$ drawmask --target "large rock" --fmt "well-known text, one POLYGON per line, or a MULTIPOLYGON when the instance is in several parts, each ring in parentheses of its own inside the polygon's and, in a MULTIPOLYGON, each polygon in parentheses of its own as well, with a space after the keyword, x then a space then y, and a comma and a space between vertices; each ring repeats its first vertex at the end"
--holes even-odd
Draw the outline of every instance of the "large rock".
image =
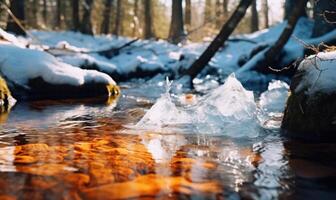
POLYGON ((288 131, 289 135, 301 136, 307 138, 311 137, 315 139, 320 138, 326 138, 327 139, 336 138, 336 59, 336 51, 332 52, 323 52, 305 59, 300 65, 292 80, 291 86, 290 87, 291 93, 288 99, 282 124, 282 128, 288 131))

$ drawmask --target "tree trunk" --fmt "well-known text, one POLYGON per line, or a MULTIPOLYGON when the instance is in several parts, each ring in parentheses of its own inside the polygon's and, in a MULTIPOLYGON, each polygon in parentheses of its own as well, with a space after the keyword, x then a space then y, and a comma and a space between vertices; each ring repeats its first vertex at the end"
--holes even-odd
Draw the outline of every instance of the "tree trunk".
POLYGON ((216 17, 216 28, 220 28, 222 24, 222 13, 221 4, 220 0, 216 0, 216 4, 214 5, 216 5, 215 9, 216 17))
POLYGON ((132 36, 135 37, 139 34, 136 33, 138 33, 139 25, 139 0, 134 0, 133 15, 134 13, 133 20, 133 27, 132 36))
POLYGON ((264 17, 264 28, 269 28, 269 11, 268 4, 268 0, 263 0, 262 3, 262 9, 264 17))
POLYGON ((83 33, 93 35, 92 21, 91 16, 93 5, 93 0, 85 0, 83 8, 83 11, 84 9, 83 16, 80 31, 83 33))
POLYGON ((184 40, 185 36, 184 28, 183 15, 182 1, 180 0, 172 0, 172 11, 170 28, 169 35, 169 39, 172 43, 177 44, 184 40))
POLYGON ((204 23, 208 23, 212 21, 213 19, 212 11, 213 13, 212 6, 212 0, 205 0, 204 15, 204 23))
POLYGON ((43 19, 45 26, 48 24, 48 20, 47 13, 48 12, 47 9, 48 9, 47 4, 47 0, 43 0, 43 10, 42 11, 43 19))
POLYGON ((32 12, 33 15, 32 24, 31 24, 33 28, 40 28, 38 27, 39 25, 39 19, 38 15, 39 11, 39 0, 34 0, 32 6, 32 10, 33 14, 32 12))
POLYGON ((80 30, 80 24, 79 9, 79 0, 72 0, 72 16, 73 30, 76 31, 80 30))
MULTIPOLYGON (((283 48, 289 39, 292 34, 299 19, 302 15, 303 9, 304 11, 308 1, 309 0, 296 0, 296 5, 292 11, 292 12, 289 19, 288 20, 287 25, 283 31, 279 38, 276 42, 270 49, 266 51, 265 56, 266 62, 264 66, 260 65, 261 68, 261 66, 265 68, 267 66, 275 62, 279 59, 281 52, 283 48)), ((267 69, 261 70, 259 71, 265 71, 263 70, 269 71, 268 67, 267 69)))
POLYGON ((61 27, 61 17, 62 19, 61 14, 62 16, 61 7, 61 2, 62 4, 61 0, 57 0, 56 3, 56 24, 55 24, 58 29, 62 28, 61 27))
MULTIPOLYGON (((290 18, 292 14, 294 9, 296 8, 298 4, 298 0, 286 0, 285 3, 285 13, 284 18, 285 20, 289 20, 289 18, 290 18)), ((303 11, 302 9, 300 14, 299 12, 299 17, 303 16, 306 17, 307 15, 306 11, 304 8, 303 11)))
POLYGON ((229 16, 229 9, 228 8, 229 0, 223 0, 223 14, 225 21, 229 16))
POLYGON ((251 32, 254 32, 259 30, 259 20, 257 8, 257 0, 253 0, 251 8, 251 22, 250 26, 251 28, 251 32))
POLYGON ((185 13, 184 18, 185 16, 184 20, 185 18, 185 24, 188 30, 190 29, 191 25, 191 0, 185 0, 185 13))
POLYGON ((122 0, 117 0, 116 16, 115 20, 115 24, 113 34, 117 36, 119 36, 120 32, 121 24, 122 12, 121 8, 122 10, 122 0))
POLYGON ((314 21, 315 19, 314 26, 312 36, 313 37, 318 37, 323 35, 335 29, 336 29, 336 3, 335 1, 327 0, 320 0, 315 3, 314 10, 314 21))
POLYGON ((110 31, 110 23, 111 13, 111 9, 113 1, 114 0, 105 0, 105 4, 103 14, 103 21, 101 27, 101 33, 106 34, 108 34, 110 31))
POLYGON ((223 26, 220 32, 210 44, 200 57, 196 60, 186 72, 189 76, 190 74, 191 78, 195 78, 203 69, 208 63, 211 59, 222 46, 232 33, 244 16, 245 16, 247 8, 249 7, 253 0, 241 0, 238 6, 232 15, 229 19, 223 26))
POLYGON ((153 28, 153 22, 152 17, 153 19, 152 8, 152 0, 144 0, 144 15, 145 21, 144 26, 144 38, 147 39, 154 37, 153 28))
MULTIPOLYGON (((25 24, 25 13, 24 11, 25 5, 23 0, 12 0, 10 5, 10 9, 12 12, 17 18, 18 19, 25 24)), ((6 29, 6 31, 14 33, 18 35, 25 35, 25 31, 21 29, 11 17, 12 16, 8 16, 8 21, 6 29)))

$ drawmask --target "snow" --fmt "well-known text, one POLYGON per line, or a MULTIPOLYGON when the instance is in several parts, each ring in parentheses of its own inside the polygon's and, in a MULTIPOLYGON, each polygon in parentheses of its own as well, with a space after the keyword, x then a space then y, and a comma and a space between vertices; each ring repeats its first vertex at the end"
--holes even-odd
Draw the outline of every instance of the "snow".
POLYGON ((21 40, 12 34, 8 33, 2 29, 0 27, 0 34, 1 38, 2 38, 7 41, 1 41, 2 44, 13 44, 20 47, 24 48, 26 45, 27 44, 26 41, 22 40, 21 40))
MULTIPOLYGON (((31 48, 35 48, 42 44, 48 46, 60 61, 64 62, 77 67, 88 68, 92 68, 116 77, 128 78, 134 76, 136 72, 164 72, 170 75, 179 75, 180 72, 189 67, 206 48, 209 44, 208 42, 196 43, 190 43, 180 46, 174 45, 162 40, 138 40, 122 50, 111 58, 100 55, 97 51, 120 47, 129 42, 131 38, 108 36, 110 35, 95 36, 91 36, 69 31, 63 32, 30 31, 38 41, 26 39, 26 43, 29 43, 31 48), (72 51, 62 51, 66 49, 72 51)), ((239 66, 238 61, 243 57, 248 57, 255 48, 261 45, 272 45, 277 39, 286 25, 286 21, 273 27, 250 34, 246 34, 233 36, 225 43, 224 48, 217 52, 209 64, 211 71, 218 74, 222 81, 230 74, 234 72, 239 80, 245 85, 251 83, 262 84, 266 84, 271 80, 275 78, 280 78, 273 75, 268 76, 255 72, 251 73, 252 68, 258 60, 260 60, 267 48, 258 54, 243 66, 239 66)), ((301 18, 297 24, 293 35, 310 44, 315 44, 324 39, 329 39, 336 36, 336 30, 320 38, 310 39, 313 23, 310 19, 301 18)), ((293 36, 283 49, 286 53, 286 58, 278 67, 286 66, 299 57, 303 57, 303 52, 304 46, 293 36)), ((216 83, 209 82, 209 84, 215 86, 216 83)))
POLYGON ((297 73, 303 74, 303 80, 301 80, 299 84, 295 89, 296 94, 303 91, 308 95, 313 96, 317 93, 327 94, 332 93, 336 91, 336 69, 335 65, 336 61, 336 51, 330 52, 321 52, 315 55, 310 56, 300 63, 297 73))
POLYGON ((42 51, 22 48, 12 45, 0 44, 0 69, 3 76, 18 85, 26 87, 30 79, 41 77, 45 81, 52 84, 66 84, 78 86, 91 82, 109 84, 115 84, 112 78, 105 74, 94 70, 83 70, 81 69, 62 62, 58 60, 53 56, 42 51))

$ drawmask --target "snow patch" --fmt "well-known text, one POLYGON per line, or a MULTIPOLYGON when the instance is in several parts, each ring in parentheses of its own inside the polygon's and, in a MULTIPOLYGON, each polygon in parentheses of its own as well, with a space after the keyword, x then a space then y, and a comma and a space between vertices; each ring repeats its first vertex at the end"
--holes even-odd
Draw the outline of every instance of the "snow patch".
POLYGON ((311 96, 317 93, 323 93, 328 94, 336 91, 336 51, 331 52, 321 52, 315 55, 310 56, 300 63, 297 73, 302 73, 304 78, 300 81, 299 85, 295 88, 295 92, 298 93, 304 90, 306 94, 311 96))
POLYGON ((112 78, 105 74, 97 71, 91 70, 83 70, 81 69, 62 62, 58 60, 53 56, 47 53, 41 51, 29 49, 25 49, 21 48, 11 45, 6 45, 0 44, 0 68, 2 75, 14 83, 22 86, 27 88, 28 80, 40 77, 45 81, 51 84, 67 84, 77 86, 92 82, 97 83, 111 84, 115 84, 112 78))

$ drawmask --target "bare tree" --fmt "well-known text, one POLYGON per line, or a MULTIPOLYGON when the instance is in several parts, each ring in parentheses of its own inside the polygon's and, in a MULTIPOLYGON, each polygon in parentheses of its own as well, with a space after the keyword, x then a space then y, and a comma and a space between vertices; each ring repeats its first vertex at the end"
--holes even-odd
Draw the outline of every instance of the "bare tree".
POLYGON ((314 26, 313 30, 312 37, 316 37, 321 36, 331 31, 336 29, 336 1, 330 0, 320 0, 315 2, 314 9, 314 26))
POLYGON ((101 27, 101 33, 106 34, 108 34, 110 31, 110 23, 111 13, 111 9, 113 1, 114 0, 105 0, 105 2, 103 14, 103 21, 101 27))
POLYGON ((172 43, 177 44, 181 42, 185 37, 184 26, 183 18, 183 14, 182 1, 180 0, 172 0, 172 11, 170 28, 169 35, 169 39, 172 43))
POLYGON ((288 20, 287 25, 278 39, 274 45, 266 51, 265 56, 265 63, 258 65, 259 72, 260 71, 267 72, 271 71, 270 70, 267 66, 275 62, 279 59, 282 50, 292 34, 298 21, 298 20, 302 15, 303 9, 304 11, 308 1, 309 0, 296 0, 296 5, 292 11, 292 12, 288 20))
POLYGON ((216 7, 215 5, 216 20, 215 23, 217 28, 220 28, 222 24, 222 13, 221 4, 220 0, 216 0, 216 5, 215 3, 216 7))
POLYGON ((32 27, 37 28, 38 28, 39 24, 39 15, 38 17, 39 9, 39 0, 34 0, 32 4, 32 17, 33 15, 32 24, 31 23, 32 27))
POLYGON ((191 66, 186 72, 186 74, 190 75, 192 79, 193 78, 196 77, 208 63, 211 59, 222 46, 232 33, 242 19, 245 15, 248 8, 252 2, 254 0, 241 0, 239 4, 236 9, 232 15, 224 25, 219 33, 202 54, 191 66))
MULTIPOLYGON (((295 0, 286 0, 285 3, 285 12, 284 19, 287 20, 289 19, 292 14, 294 9, 297 7, 298 3, 297 2, 299 1, 295 0)), ((300 11, 302 12, 298 14, 301 16, 299 17, 303 16, 307 16, 306 10, 304 9, 300 11)))
POLYGON ((137 34, 137 32, 139 28, 139 0, 134 0, 133 13, 133 29, 132 34, 134 38, 137 34))
POLYGON ((251 23, 250 28, 251 26, 251 32, 254 32, 259 30, 259 20, 257 8, 257 0, 253 0, 251 8, 251 23))
POLYGON ((57 0, 56 3, 56 11, 55 24, 57 28, 61 28, 61 23, 62 17, 61 14, 62 16, 61 8, 62 10, 61 6, 62 7, 61 3, 62 4, 61 0, 57 0))
POLYGON ((48 9, 47 5, 48 7, 47 0, 43 0, 43 8, 42 13, 44 24, 47 25, 48 23, 48 18, 47 15, 48 9))
POLYGON ((191 8, 192 10, 191 5, 191 0, 185 0, 185 16, 184 14, 185 23, 187 30, 189 30, 191 26, 191 8))
POLYGON ((264 18, 264 28, 269 28, 269 11, 268 4, 268 0, 262 0, 262 10, 264 18))
MULTIPOLYGON (((12 0, 10 5, 10 9, 15 16, 16 16, 16 18, 22 22, 26 21, 25 20, 25 1, 21 0, 12 0)), ((13 20, 11 16, 8 16, 8 20, 6 30, 7 31, 20 35, 24 35, 26 34, 24 30, 22 30, 18 24, 13 20)))
POLYGON ((229 0, 223 0, 223 15, 224 19, 227 19, 229 15, 229 11, 228 7, 229 3, 229 0))
POLYGON ((144 2, 144 16, 145 20, 144 27, 144 38, 147 39, 152 38, 154 37, 153 24, 153 20, 152 0, 143 0, 144 2))
POLYGON ((73 30, 77 31, 78 30, 80 29, 80 23, 79 8, 79 0, 74 0, 70 1, 72 2, 72 18, 73 30))
POLYGON ((205 23, 209 22, 213 20, 213 16, 212 12, 213 14, 212 4, 212 0, 205 0, 204 13, 204 23, 205 23))
POLYGON ((122 10, 122 0, 117 0, 116 15, 115 20, 115 24, 113 34, 117 36, 119 36, 119 35, 121 31, 121 26, 122 10))
POLYGON ((86 0, 84 1, 83 10, 84 10, 83 15, 82 22, 80 27, 80 31, 83 33, 93 35, 92 21, 91 17, 93 5, 93 0, 86 0))

